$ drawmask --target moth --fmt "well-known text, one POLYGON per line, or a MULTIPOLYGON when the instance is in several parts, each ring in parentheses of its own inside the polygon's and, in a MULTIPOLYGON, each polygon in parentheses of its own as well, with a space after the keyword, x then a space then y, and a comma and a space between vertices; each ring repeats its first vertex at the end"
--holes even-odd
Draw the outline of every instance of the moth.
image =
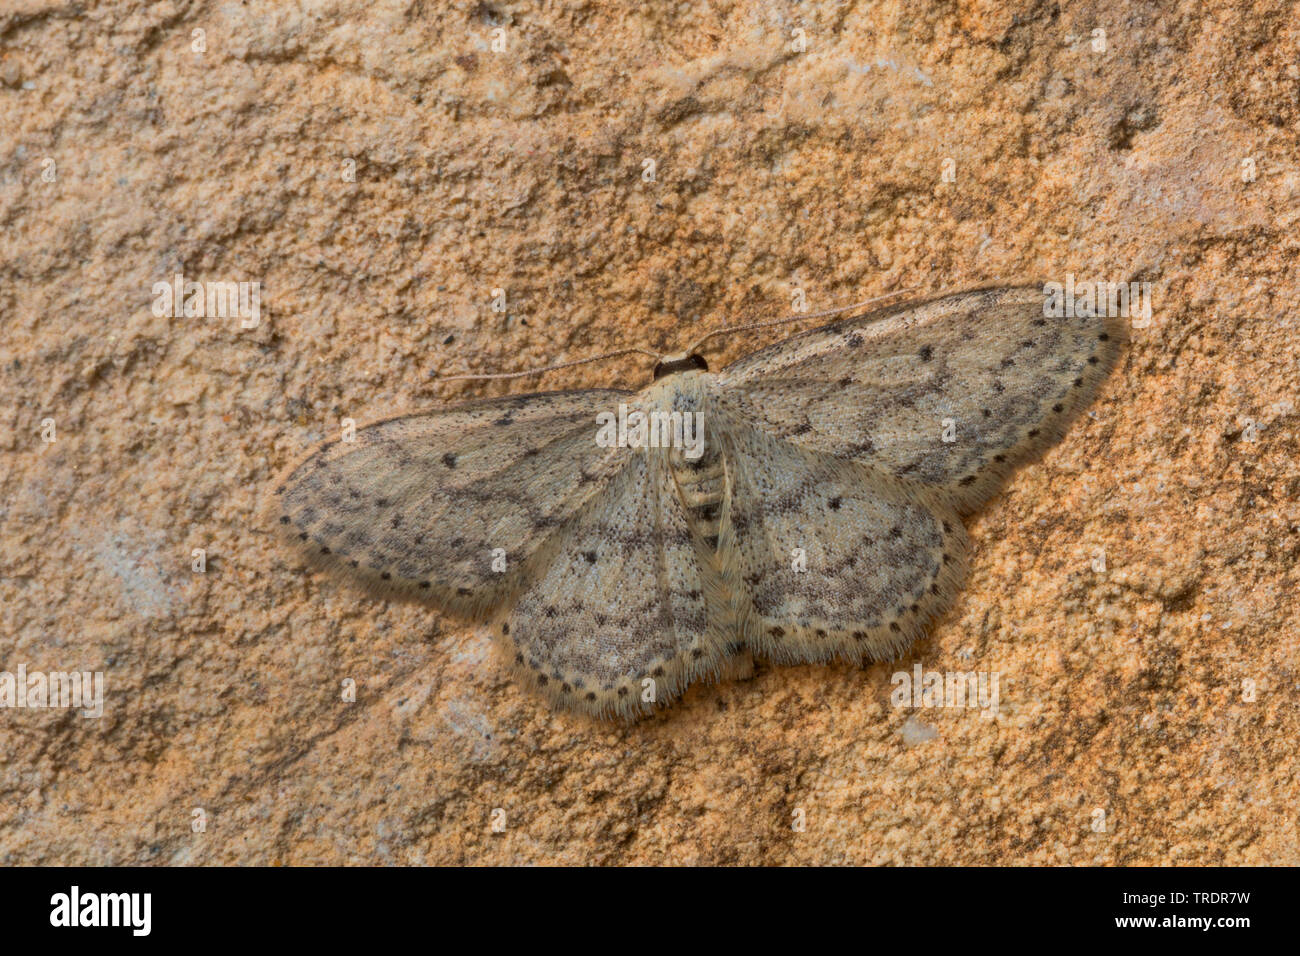
POLYGON ((276 479, 273 502, 280 529, 313 560, 386 596, 413 599, 488 627, 517 677, 556 705, 602 717, 641 715, 678 697, 691 682, 741 673, 754 657, 774 663, 882 660, 900 655, 949 607, 965 573, 969 546, 962 519, 992 496, 1012 470, 1046 448, 1091 399, 1116 360, 1126 333, 1122 320, 1093 315, 1048 317, 1043 289, 1000 287, 882 308, 785 338, 714 372, 697 349, 660 357, 645 388, 540 392, 481 400, 385 419, 318 445, 276 479), (695 441, 678 440, 677 422, 689 422, 695 441))

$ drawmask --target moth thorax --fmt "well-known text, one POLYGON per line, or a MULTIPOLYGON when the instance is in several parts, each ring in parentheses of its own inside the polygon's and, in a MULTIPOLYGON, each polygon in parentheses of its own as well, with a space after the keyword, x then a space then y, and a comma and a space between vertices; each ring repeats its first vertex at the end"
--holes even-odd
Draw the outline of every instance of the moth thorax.
POLYGON ((674 373, 691 370, 708 371, 708 366, 704 358, 697 354, 678 353, 664 356, 656 363, 653 373, 653 379, 657 380, 663 377, 674 373))

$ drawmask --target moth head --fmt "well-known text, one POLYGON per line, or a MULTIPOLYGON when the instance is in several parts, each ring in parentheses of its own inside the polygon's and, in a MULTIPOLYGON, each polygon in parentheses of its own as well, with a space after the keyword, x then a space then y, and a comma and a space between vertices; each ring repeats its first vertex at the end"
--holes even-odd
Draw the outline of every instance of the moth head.
POLYGON ((704 358, 694 351, 664 355, 660 357, 654 368, 653 377, 656 381, 663 377, 674 373, 693 370, 708 371, 708 366, 704 358))

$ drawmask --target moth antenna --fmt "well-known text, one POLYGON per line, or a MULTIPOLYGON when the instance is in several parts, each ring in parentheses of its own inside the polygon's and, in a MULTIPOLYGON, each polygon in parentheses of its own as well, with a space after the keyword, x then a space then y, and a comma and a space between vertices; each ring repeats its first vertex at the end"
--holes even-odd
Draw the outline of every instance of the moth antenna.
POLYGON ((576 360, 510 373, 461 374, 449 376, 436 376, 439 381, 513 379, 590 363, 635 353, 646 355, 656 359, 660 357, 658 353, 646 349, 633 347, 614 351, 576 360))
POLYGON ((882 295, 854 304, 818 312, 791 316, 780 319, 720 328, 708 333, 694 343, 686 350, 686 354, 692 354, 709 339, 724 334, 762 328, 827 317, 862 308, 882 300, 909 293, 911 289, 904 289, 882 295))

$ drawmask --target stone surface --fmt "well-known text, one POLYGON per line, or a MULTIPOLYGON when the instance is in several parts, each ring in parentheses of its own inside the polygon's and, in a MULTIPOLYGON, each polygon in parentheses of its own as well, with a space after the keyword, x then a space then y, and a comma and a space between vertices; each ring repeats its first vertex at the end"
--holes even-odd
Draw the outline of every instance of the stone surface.
MULTIPOLYGON (((637 4, 504 2, 106 3, 90 9, 44 0, 9 0, 0 13, 0 670, 103 670, 107 696, 100 720, 63 710, 0 710, 0 863, 859 863, 1300 864, 1297 780, 1300 514, 1297 347, 1300 31, 1290 3, 962 2, 637 4), (971 579, 953 611, 899 663, 762 669, 749 681, 694 688, 681 704, 640 725, 604 725, 555 714, 506 679, 485 637, 417 607, 382 604, 302 569, 257 518, 272 473, 341 422, 535 386, 530 381, 440 383, 434 373, 509 371, 633 345, 667 349, 730 320, 783 315, 799 287, 816 310, 903 288, 924 294, 998 280, 1066 277, 1152 282, 1155 311, 1088 415, 969 524, 974 544, 971 579), (260 282, 261 322, 154 314, 154 285, 179 271, 191 280, 260 282), (925 670, 997 672, 1000 710, 893 707, 892 673, 925 670)), ((549 374, 546 388, 642 383, 649 373, 639 356, 549 374)), ((718 339, 710 358, 724 363, 778 332, 718 339)))

